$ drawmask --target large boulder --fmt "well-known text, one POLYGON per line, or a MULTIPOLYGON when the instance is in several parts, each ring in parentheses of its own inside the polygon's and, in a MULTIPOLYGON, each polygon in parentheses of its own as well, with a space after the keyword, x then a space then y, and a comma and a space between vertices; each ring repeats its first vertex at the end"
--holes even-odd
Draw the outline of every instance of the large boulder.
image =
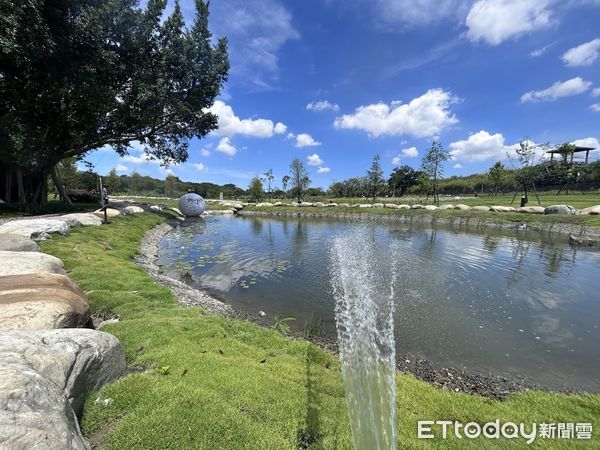
POLYGON ((495 212, 514 212, 517 210, 513 207, 499 206, 491 206, 490 209, 490 211, 495 212))
POLYGON ((144 211, 144 209, 138 206, 132 205, 130 205, 123 208, 123 212, 127 214, 136 214, 143 213, 144 211))
POLYGON ((577 213, 577 211, 574 207, 570 205, 566 205, 562 204, 563 205, 551 205, 545 208, 544 213, 545 214, 558 214, 573 215, 577 213))
POLYGON ((155 212, 159 212, 163 210, 163 207, 159 205, 151 205, 149 208, 150 210, 155 212))
POLYGON ((545 212, 545 208, 540 206, 530 206, 528 207, 519 207, 516 211, 520 213, 537 214, 544 214, 545 212))
POLYGON ((73 214, 68 214, 60 216, 60 219, 75 223, 75 225, 70 226, 97 226, 102 225, 102 221, 99 217, 92 213, 71 213, 73 214))
POLYGON ((471 209, 471 207, 467 205, 463 204, 458 204, 454 206, 454 210, 466 211, 471 209))
POLYGON ((39 251, 39 246, 32 240, 28 238, 21 235, 15 234, 0 234, 0 251, 23 251, 28 252, 35 251, 39 251))
POLYGON ((411 205, 410 209, 416 210, 417 209, 425 209, 423 205, 419 204, 415 204, 411 205))
POLYGON ((350 207, 350 204, 348 203, 341 203, 340 202, 339 207, 350 207))
POLYGON ((315 202, 313 206, 318 207, 323 207, 326 205, 322 202, 315 202))
POLYGON ((297 206, 302 207, 312 207, 313 205, 313 203, 311 202, 302 202, 297 206))
POLYGON ((65 275, 46 273, 0 276, 0 330, 4 331, 13 330, 32 330, 62 328, 76 328, 88 326, 90 318, 90 310, 87 300, 83 291, 65 275))
POLYGON ((434 210, 438 210, 438 207, 434 205, 426 205, 422 208, 424 209, 432 211, 434 210))
POLYGON ((65 274, 63 263, 60 259, 50 255, 38 252, 4 251, 0 251, 0 276, 28 274, 34 273, 45 272, 65 274))
POLYGON ((371 204, 359 204, 358 207, 361 208, 371 208, 374 206, 371 204))
POLYGON ((30 219, 10 221, 0 226, 0 234, 16 234, 35 240, 44 240, 49 238, 51 233, 58 233, 64 235, 69 235, 69 226, 65 221, 57 219, 50 219, 40 218, 38 219, 30 219))
POLYGON ((472 212, 473 211, 485 212, 490 211, 490 207, 482 205, 478 205, 471 208, 472 212))
POLYGON ((446 205, 442 205, 438 208, 441 210, 445 210, 454 209, 454 205, 450 204, 444 204, 446 205))
POLYGON ((374 208, 384 208, 384 204, 382 203, 375 203, 371 206, 374 208))
POLYGON ((393 203, 387 203, 383 206, 386 208, 391 209, 398 209, 398 205, 393 203))
POLYGON ((0 448, 16 450, 37 449, 90 449, 81 434, 77 419, 80 414, 87 395, 124 375, 126 368, 124 352, 118 340, 112 335, 98 331, 83 329, 65 329, 28 332, 0 332, 0 440, 0 448))
POLYGON ((411 209, 411 206, 407 204, 399 204, 398 206, 397 204, 397 209, 401 209, 406 210, 411 209))
POLYGON ((596 205, 596 206, 589 207, 581 210, 579 213, 579 214, 586 215, 600 215, 600 205, 596 205))
MULTIPOLYGON (((116 217, 121 215, 121 213, 119 210, 111 208, 106 208, 106 215, 109 219, 110 218, 116 217)), ((92 213, 101 219, 104 219, 105 215, 104 210, 100 209, 95 211, 92 213)))
POLYGON ((338 205, 337 203, 331 202, 333 203, 329 203, 325 204, 325 207, 337 207, 338 205))
POLYGON ((261 202, 263 203, 258 203, 257 202, 256 207, 260 208, 265 207, 273 207, 274 205, 272 203, 268 202, 261 202))

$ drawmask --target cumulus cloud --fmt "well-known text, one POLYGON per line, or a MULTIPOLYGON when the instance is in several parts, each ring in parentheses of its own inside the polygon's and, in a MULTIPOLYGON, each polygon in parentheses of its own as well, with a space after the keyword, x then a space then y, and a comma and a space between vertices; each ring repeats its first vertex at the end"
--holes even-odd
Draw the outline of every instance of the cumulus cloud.
MULTIPOLYGON (((516 159, 517 155, 515 150, 519 148, 519 142, 509 145, 505 143, 505 138, 501 133, 491 134, 484 130, 478 132, 470 135, 468 139, 454 142, 449 145, 450 153, 452 159, 457 161, 458 164, 462 163, 480 162, 490 160, 498 161, 510 159, 516 159)), ((530 145, 535 147, 536 159, 543 159, 546 155, 546 149, 542 146, 538 146, 532 141, 528 141, 530 145)))
POLYGON ((216 100, 212 106, 207 110, 218 116, 218 129, 212 132, 218 136, 232 137, 235 135, 241 135, 250 137, 269 138, 275 133, 279 134, 284 133, 287 128, 285 125, 279 122, 275 126, 271 120, 259 118, 260 119, 241 119, 234 114, 233 108, 220 100, 216 100))
POLYGON ((318 146, 322 144, 321 143, 317 141, 309 134, 305 133, 301 133, 301 134, 296 135, 296 140, 295 147, 299 148, 306 147, 318 146))
POLYGON ((313 166, 320 166, 324 164, 324 161, 320 158, 318 154, 312 154, 307 157, 308 163, 308 165, 313 166))
POLYGON ((457 118, 449 111, 450 105, 458 100, 449 92, 442 89, 431 89, 421 96, 414 99, 407 103, 396 101, 389 104, 381 103, 358 107, 353 114, 345 115, 336 119, 333 125, 339 129, 357 129, 365 131, 372 137, 385 136, 410 135, 418 138, 425 137, 430 137, 438 134, 447 127, 458 122, 457 118))
POLYGON ((600 96, 600 88, 594 88, 591 93, 591 94, 593 97, 597 97, 600 96))
POLYGON ((547 27, 553 23, 553 13, 549 8, 552 2, 551 0, 478 0, 473 4, 466 18, 467 35, 471 41, 482 41, 492 45, 497 45, 507 40, 535 30, 547 27))
POLYGON ((563 62, 568 66, 576 67, 577 66, 588 66, 593 64, 600 54, 600 40, 598 38, 567 50, 562 57, 563 62))
POLYGON ((200 151, 201 155, 207 157, 211 155, 211 153, 209 149, 207 148, 202 148, 200 151))
POLYGON ((402 157, 403 158, 413 158, 418 157, 419 153, 416 147, 409 147, 411 148, 406 148, 402 150, 400 154, 396 156, 392 159, 392 165, 396 165, 394 166, 400 165, 402 157))
POLYGON ((118 173, 123 173, 129 171, 129 169, 128 167, 124 165, 119 163, 115 168, 115 171, 118 173))
POLYGON ((574 141, 573 144, 577 146, 593 148, 598 149, 600 149, 600 143, 597 138, 589 137, 587 138, 580 139, 574 141))
POLYGON ((590 109, 595 112, 600 112, 600 103, 597 103, 590 105, 590 109))
POLYGON ((459 163, 457 163, 453 165, 453 168, 457 169, 461 169, 464 167, 459 163))
POLYGON ((529 91, 522 95, 521 100, 522 103, 530 102, 549 101, 553 101, 563 97, 566 97, 580 94, 586 91, 591 87, 592 83, 588 81, 586 81, 579 77, 576 77, 563 82, 557 82, 548 88, 540 91, 529 91))
POLYGON ((274 133, 277 134, 285 134, 287 130, 287 126, 284 124, 280 122, 279 122, 275 125, 274 129, 274 133))
POLYGON ((138 156, 130 155, 126 155, 122 157, 123 160, 134 164, 144 164, 148 163, 153 164, 160 165, 161 161, 157 159, 145 152, 143 152, 138 156))
POLYGON ((339 105, 330 102, 326 100, 321 101, 313 102, 307 104, 306 108, 307 110, 316 111, 332 110, 333 111, 338 112, 340 109, 339 105))
POLYGON ((194 168, 199 171, 202 172, 203 172, 207 171, 207 167, 204 164, 200 163, 195 163, 197 164, 193 164, 194 168))
POLYGON ((541 48, 531 51, 530 54, 531 57, 536 58, 541 56, 545 54, 547 51, 552 45, 552 43, 541 48))
POLYGON ((225 154, 229 156, 234 156, 237 152, 237 148, 233 145, 228 137, 223 137, 219 142, 216 148, 216 150, 225 154))
POLYGON ((317 171, 318 174, 328 173, 330 172, 330 168, 328 167, 319 167, 317 171))

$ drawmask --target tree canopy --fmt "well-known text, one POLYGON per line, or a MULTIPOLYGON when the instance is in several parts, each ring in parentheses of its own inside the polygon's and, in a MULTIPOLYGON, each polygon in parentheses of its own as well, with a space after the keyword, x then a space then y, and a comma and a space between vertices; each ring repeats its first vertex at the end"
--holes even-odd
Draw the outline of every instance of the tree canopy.
POLYGON ((0 197, 29 202, 45 202, 46 178, 63 158, 78 156, 110 144, 120 155, 126 154, 131 141, 139 141, 148 156, 166 164, 186 161, 189 138, 201 138, 217 127, 217 117, 208 111, 226 80, 229 67, 226 38, 219 39, 213 46, 208 25, 208 2, 195 0, 196 14, 192 25, 187 28, 177 0, 173 12, 163 20, 167 0, 148 0, 145 10, 138 8, 138 0, 35 0, 21 1, 0 0, 0 176, 0 197))

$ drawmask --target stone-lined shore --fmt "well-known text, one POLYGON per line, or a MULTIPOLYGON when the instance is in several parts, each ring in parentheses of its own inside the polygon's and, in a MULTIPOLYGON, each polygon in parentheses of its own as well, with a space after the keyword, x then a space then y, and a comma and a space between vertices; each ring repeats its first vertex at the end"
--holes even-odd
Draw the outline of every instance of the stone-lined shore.
MULTIPOLYGON (((446 390, 484 396, 498 400, 502 400, 512 393, 528 389, 551 391, 565 393, 576 393, 576 389, 544 386, 516 376, 502 376, 481 372, 474 369, 462 369, 439 366, 417 355, 397 355, 397 369, 403 372, 413 374, 416 378, 433 384, 446 390)), ((267 329, 272 326, 272 319, 258 311, 241 310, 225 303, 200 290, 193 287, 180 280, 165 275, 155 263, 158 253, 159 244, 163 237, 177 225, 177 220, 161 224, 148 232, 141 243, 139 256, 135 261, 147 271, 154 280, 170 289, 183 307, 200 306, 209 314, 222 315, 252 322, 267 329)), ((321 334, 313 335, 302 333, 294 333, 290 337, 299 339, 304 338, 334 353, 338 352, 336 337, 321 334)))

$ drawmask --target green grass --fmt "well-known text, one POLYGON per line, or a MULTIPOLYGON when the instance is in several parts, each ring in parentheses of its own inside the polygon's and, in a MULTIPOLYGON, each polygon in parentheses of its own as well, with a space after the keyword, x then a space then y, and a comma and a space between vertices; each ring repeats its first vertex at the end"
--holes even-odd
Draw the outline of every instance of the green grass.
MULTIPOLYGON (((57 237, 43 243, 42 250, 63 259, 71 277, 87 293, 92 310, 110 310, 119 314, 121 322, 103 328, 121 340, 130 364, 146 370, 127 376, 89 397, 82 422, 83 434, 107 433, 102 446, 107 449, 295 449, 306 436, 318 437, 311 448, 351 448, 351 437, 346 413, 340 366, 335 356, 305 341, 289 339, 274 331, 237 320, 205 315, 199 308, 180 308, 169 290, 155 283, 133 260, 144 233, 165 219, 166 215, 144 214, 115 218, 106 226, 74 229, 69 237, 57 237), (113 399, 108 407, 95 399, 113 399)), ((400 372, 397 378, 399 448, 487 448, 491 442, 482 439, 419 441, 416 437, 416 420, 452 420, 484 422, 496 420, 519 422, 592 422, 594 427, 594 441, 542 441, 535 447, 556 448, 588 448, 600 445, 600 396, 528 392, 513 395, 501 403, 484 398, 441 390, 400 372)), ((498 448, 527 447, 523 442, 498 441, 492 443, 498 448)))
MULTIPOLYGON (((117 200, 130 200, 135 202, 144 203, 150 205, 162 205, 166 207, 171 207, 178 208, 179 198, 164 198, 156 199, 158 198, 140 197, 114 196, 113 198, 117 200)), ((207 210, 222 210, 232 208, 229 206, 224 206, 217 203, 210 202, 212 203, 207 203, 207 210)))

